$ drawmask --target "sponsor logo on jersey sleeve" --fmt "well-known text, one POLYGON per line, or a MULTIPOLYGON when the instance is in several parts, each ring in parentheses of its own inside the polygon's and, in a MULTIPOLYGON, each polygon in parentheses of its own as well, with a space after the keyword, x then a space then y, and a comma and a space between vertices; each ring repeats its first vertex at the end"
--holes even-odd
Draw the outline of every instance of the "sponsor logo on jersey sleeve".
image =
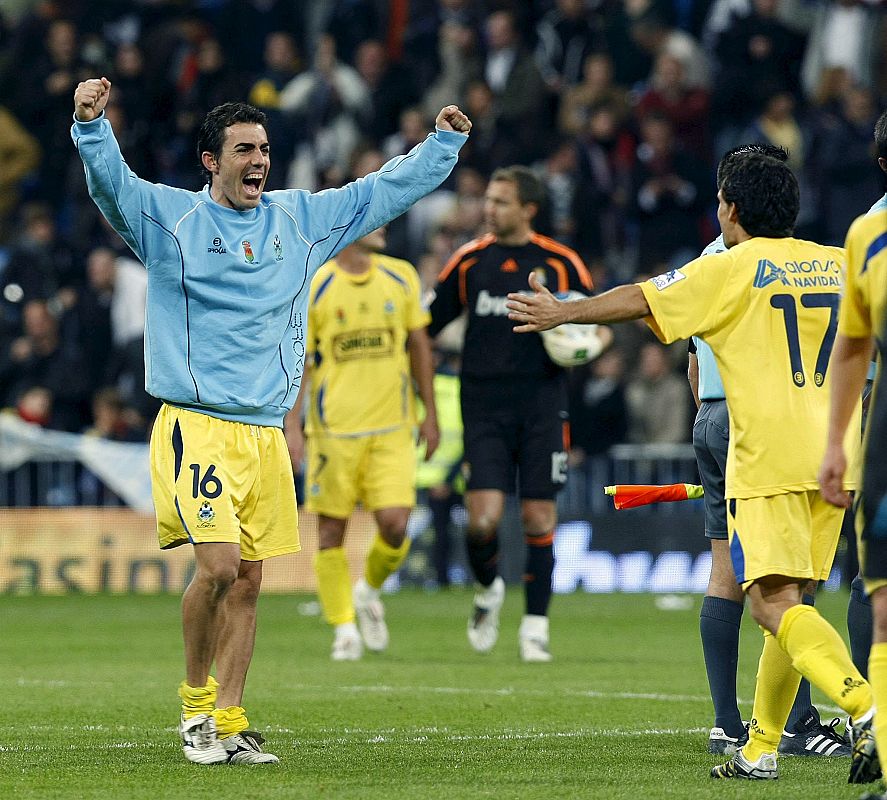
POLYGON ((650 282, 660 291, 686 278, 686 275, 678 269, 674 269, 660 275, 650 278, 650 282))

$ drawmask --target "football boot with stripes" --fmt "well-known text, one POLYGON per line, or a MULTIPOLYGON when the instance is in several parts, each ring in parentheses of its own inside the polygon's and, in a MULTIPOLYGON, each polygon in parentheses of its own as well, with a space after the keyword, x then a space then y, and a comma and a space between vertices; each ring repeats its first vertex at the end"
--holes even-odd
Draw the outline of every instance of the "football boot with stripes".
POLYGON ((807 716, 794 725, 791 731, 783 731, 778 750, 780 755, 837 757, 850 757, 851 749, 843 735, 838 733, 836 728, 840 721, 837 717, 827 724, 822 723, 816 710, 812 708, 807 716))

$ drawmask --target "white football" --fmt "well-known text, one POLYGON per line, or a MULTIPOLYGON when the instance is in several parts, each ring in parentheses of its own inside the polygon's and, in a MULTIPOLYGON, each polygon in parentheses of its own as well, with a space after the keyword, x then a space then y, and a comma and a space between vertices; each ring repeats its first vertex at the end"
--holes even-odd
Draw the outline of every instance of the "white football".
MULTIPOLYGON (((566 323, 555 328, 541 332, 543 344, 547 354, 555 364, 564 367, 571 367, 589 363, 603 352, 605 343, 599 333, 599 326, 594 324, 566 323)), ((574 290, 554 294, 558 299, 568 301, 582 299, 586 295, 574 290)))

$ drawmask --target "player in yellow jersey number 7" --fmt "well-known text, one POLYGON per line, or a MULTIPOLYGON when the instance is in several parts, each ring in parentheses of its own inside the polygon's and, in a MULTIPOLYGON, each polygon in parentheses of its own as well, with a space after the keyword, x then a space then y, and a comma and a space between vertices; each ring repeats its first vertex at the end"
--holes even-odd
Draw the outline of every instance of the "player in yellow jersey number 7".
MULTIPOLYGON (((730 555, 736 578, 748 597, 752 616, 765 632, 748 741, 729 762, 711 770, 714 778, 774 779, 778 776, 777 747, 802 674, 852 717, 856 737, 864 736, 873 719, 872 690, 852 662, 842 638, 813 607, 802 604, 802 587, 810 580, 824 580, 830 573, 843 513, 819 496, 817 474, 827 436, 828 360, 835 336, 844 251, 791 237, 799 206, 798 183, 786 164, 764 155, 748 155, 724 180, 718 194, 718 217, 728 251, 706 256, 643 283, 619 287, 598 297, 563 304, 531 278, 534 296, 509 295, 508 305, 517 333, 544 330, 565 322, 609 323, 643 318, 662 341, 671 342, 699 334, 712 347, 723 381, 732 423, 726 477, 730 555)), ((871 752, 863 758, 853 751, 850 782, 865 782, 873 778, 871 752)), ((859 447, 857 433, 845 442, 849 452, 859 447)), ((859 429, 858 405, 851 431, 859 429)))

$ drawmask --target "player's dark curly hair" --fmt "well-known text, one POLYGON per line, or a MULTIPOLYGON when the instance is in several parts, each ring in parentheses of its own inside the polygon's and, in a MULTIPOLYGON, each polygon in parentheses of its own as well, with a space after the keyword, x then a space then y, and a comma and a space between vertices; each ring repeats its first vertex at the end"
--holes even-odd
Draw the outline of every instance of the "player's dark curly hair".
POLYGON ((754 153, 745 156, 737 162, 735 168, 728 170, 720 190, 725 201, 736 205, 739 222, 744 230, 752 237, 784 238, 792 235, 800 207, 799 188, 797 180, 787 164, 769 156, 754 153))
POLYGON ((718 162, 716 179, 718 188, 722 186, 725 175, 739 161, 744 157, 751 154, 758 154, 771 157, 782 162, 787 162, 789 154, 783 147, 761 142, 756 142, 738 146, 726 152, 718 162))
POLYGON ((251 105, 240 102, 229 102, 216 107, 207 114, 202 124, 198 135, 197 146, 197 153, 203 175, 209 184, 212 179, 211 173, 202 164, 202 154, 209 151, 217 160, 220 158, 225 138, 225 129, 237 123, 247 123, 265 126, 267 118, 265 113, 251 105))
POLYGON ((874 136, 877 152, 879 158, 887 158, 887 111, 885 111, 878 119, 875 125, 874 132, 874 136))
POLYGON ((515 165, 496 169, 491 176, 490 181, 505 181, 513 183, 516 187, 519 202, 523 205, 534 202, 540 209, 545 202, 546 198, 545 186, 539 178, 530 168, 520 165, 515 165))

